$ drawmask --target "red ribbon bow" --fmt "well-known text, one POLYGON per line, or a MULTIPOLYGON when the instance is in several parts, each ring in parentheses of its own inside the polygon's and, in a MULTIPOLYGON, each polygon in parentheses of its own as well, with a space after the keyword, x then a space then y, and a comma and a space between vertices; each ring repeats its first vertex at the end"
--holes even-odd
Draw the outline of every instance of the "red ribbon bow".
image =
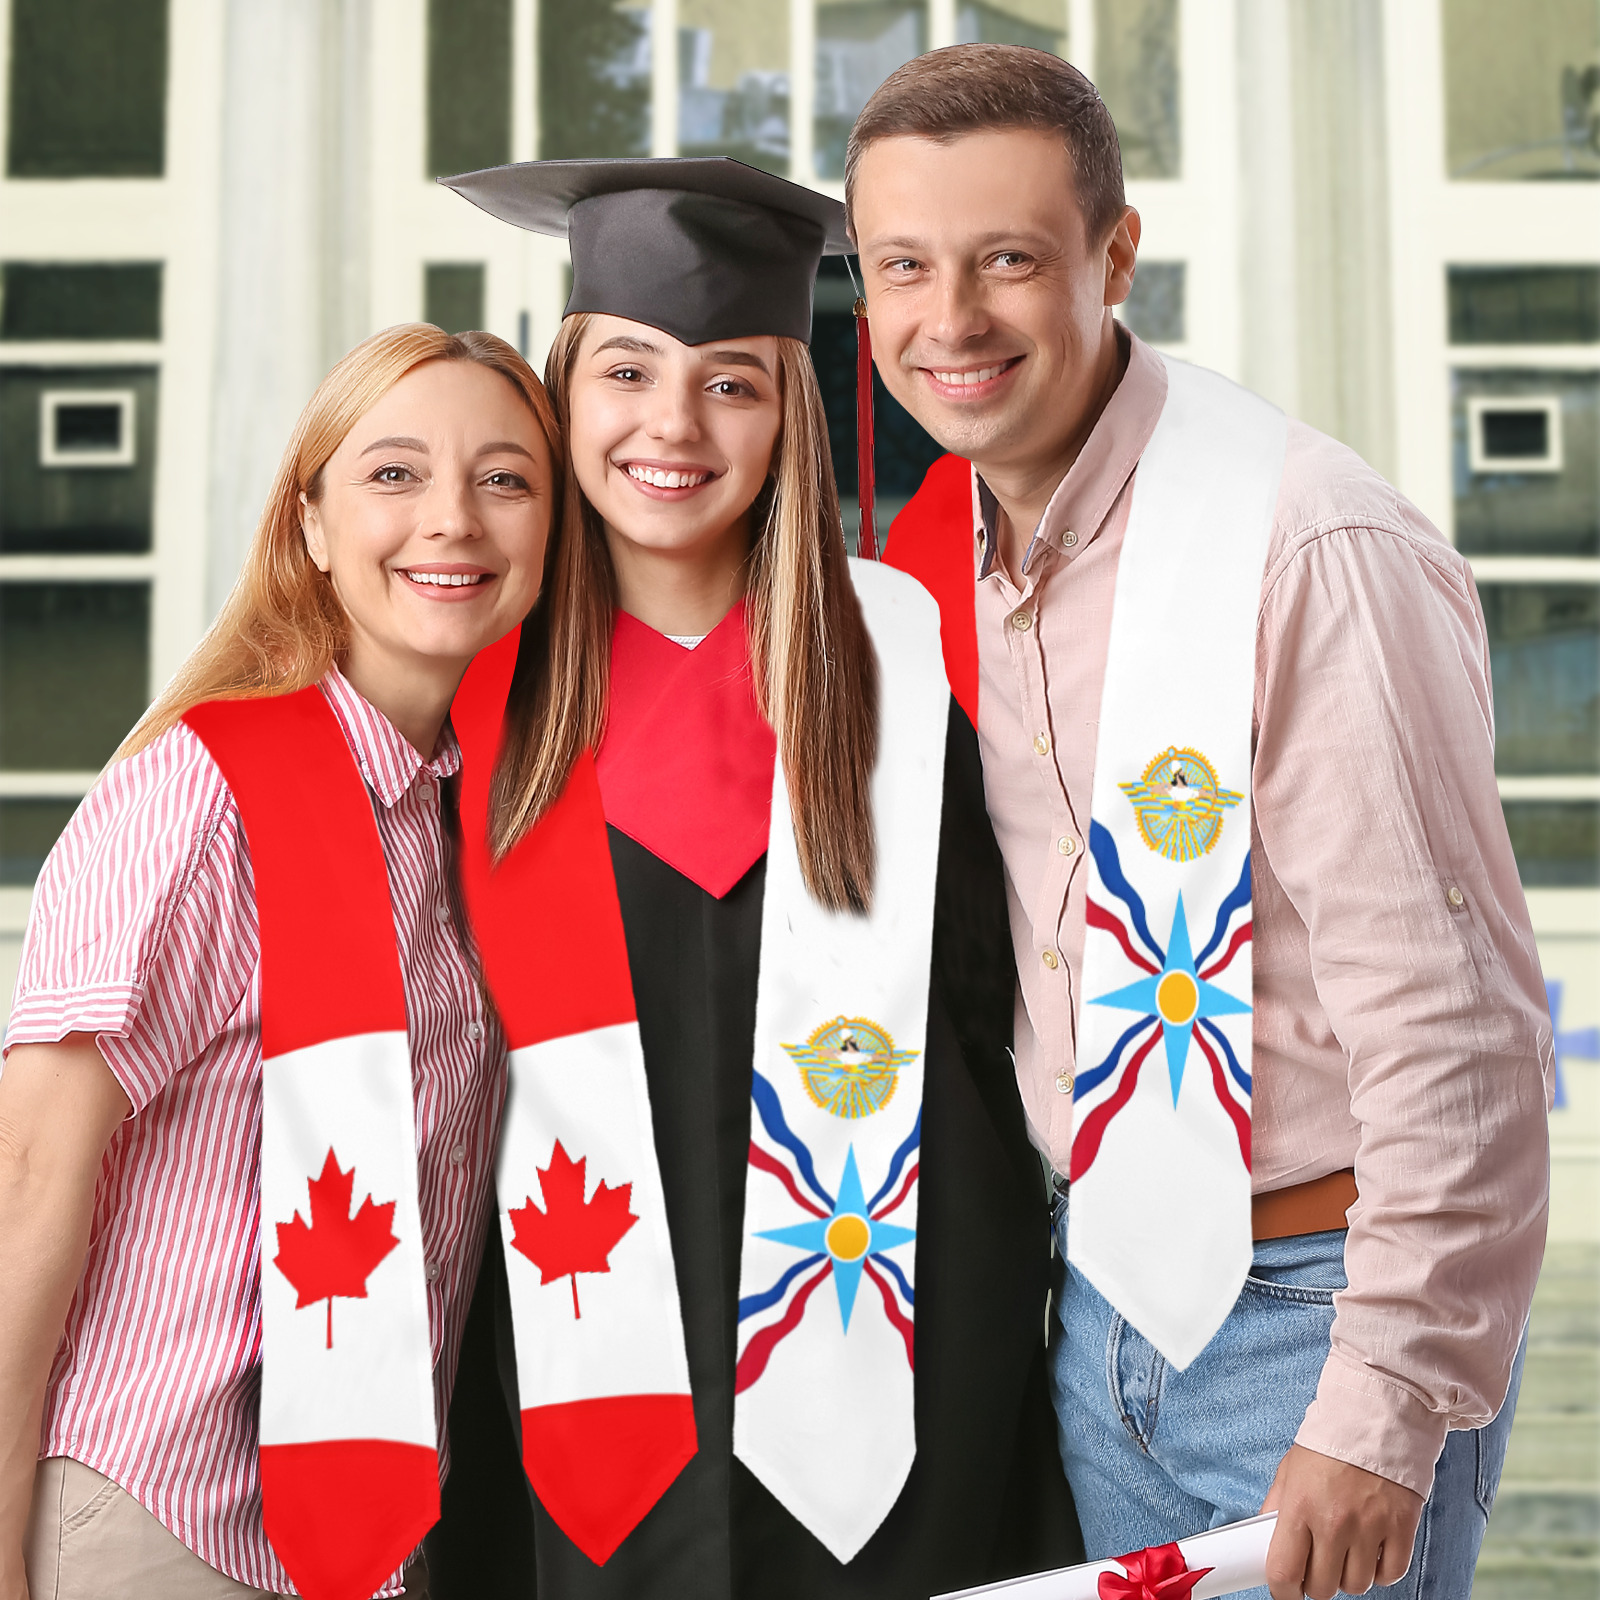
POLYGON ((1113 1559, 1125 1568, 1126 1577, 1111 1573, 1101 1573, 1098 1579, 1099 1600, 1187 1600, 1196 1584, 1214 1568, 1188 1569, 1177 1543, 1146 1548, 1113 1559))

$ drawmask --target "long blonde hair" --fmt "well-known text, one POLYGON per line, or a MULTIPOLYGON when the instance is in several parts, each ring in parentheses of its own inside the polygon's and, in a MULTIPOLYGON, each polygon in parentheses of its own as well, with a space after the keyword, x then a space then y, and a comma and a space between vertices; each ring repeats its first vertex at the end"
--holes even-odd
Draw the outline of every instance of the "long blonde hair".
POLYGON ((389 327, 356 346, 331 369, 302 411, 282 458, 240 575, 214 623, 119 749, 117 759, 136 753, 176 724, 190 708, 210 700, 261 697, 292 692, 317 682, 348 647, 349 621, 330 580, 310 559, 303 537, 301 495, 314 504, 321 498, 323 468, 353 427, 408 371, 430 360, 473 362, 506 377, 529 407, 550 448, 558 495, 564 471, 555 411, 538 376, 512 346, 488 332, 445 333, 428 323, 389 327))
MULTIPOLYGON (((869 787, 878 747, 878 664, 848 569, 822 400, 808 350, 798 339, 777 339, 782 414, 772 476, 753 505, 747 593, 747 627, 760 707, 777 734, 802 871, 813 898, 829 908, 863 910, 870 904, 876 860, 869 787)), ((507 713, 507 737, 494 782, 491 833, 496 850, 508 850, 557 800, 581 751, 598 746, 604 734, 617 586, 603 525, 576 482, 569 455, 564 470, 564 509, 541 600, 526 628, 507 713)), ((569 423, 571 377, 590 316, 576 313, 565 320, 546 362, 546 382, 563 429, 569 423)))

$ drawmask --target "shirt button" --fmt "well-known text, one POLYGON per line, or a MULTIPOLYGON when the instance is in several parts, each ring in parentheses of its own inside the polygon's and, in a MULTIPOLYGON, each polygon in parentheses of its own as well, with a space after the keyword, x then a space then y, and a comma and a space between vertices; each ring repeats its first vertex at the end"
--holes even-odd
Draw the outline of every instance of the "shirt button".
POLYGON ((457 1144, 449 1151, 449 1160, 452 1165, 459 1166, 464 1162, 467 1153, 466 1148, 463 1144, 457 1144))
POLYGON ((1041 959, 1046 968, 1056 970, 1059 964, 1059 959, 1055 951, 1047 948, 1041 952, 1041 959))
POLYGON ((1012 615, 1011 621, 1014 629, 1020 632, 1026 632, 1032 625, 1031 615, 1024 611, 1018 611, 1012 615))
POLYGON ((1057 846, 1058 852, 1065 856, 1069 856, 1073 854, 1076 848, 1075 840, 1069 836, 1064 836, 1058 839, 1057 846))
POLYGON ((1078 536, 1076 532, 1068 530, 1061 535, 1061 542, 1064 547, 1069 548, 1075 547, 1078 542, 1078 536))
POLYGON ((437 920, 442 923, 450 921, 450 911, 448 905, 441 901, 434 907, 434 913, 437 920))
POLYGON ((1073 1087, 1073 1075, 1069 1072, 1063 1072, 1055 1079, 1058 1092, 1065 1094, 1071 1094, 1073 1087))
POLYGON ((1047 734, 1042 732, 1035 736, 1033 747, 1036 753, 1041 756, 1048 755, 1050 748, 1050 742, 1047 734))
POLYGON ((1456 886, 1451 886, 1447 892, 1447 901, 1452 908, 1459 909, 1465 905, 1465 897, 1462 891, 1456 886))
POLYGON ((432 794, 432 786, 428 779, 425 777, 418 780, 417 786, 417 790, 419 797, 425 800, 431 798, 432 794))
POLYGON ((469 1039, 476 1041, 483 1039, 485 1031, 484 1026, 481 1022, 474 1020, 468 1024, 466 1031, 469 1039))
POLYGON ((441 1269, 437 1261, 428 1261, 425 1268, 425 1276, 428 1283, 434 1283, 439 1279, 441 1269))

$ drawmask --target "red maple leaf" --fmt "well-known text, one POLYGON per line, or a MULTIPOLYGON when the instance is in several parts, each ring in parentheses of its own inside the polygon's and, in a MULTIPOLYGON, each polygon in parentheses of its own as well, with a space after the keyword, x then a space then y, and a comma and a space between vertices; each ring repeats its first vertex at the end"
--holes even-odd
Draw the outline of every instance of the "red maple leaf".
POLYGON ((366 1298, 369 1274, 399 1243, 392 1230, 395 1202, 376 1205, 369 1194, 353 1217, 350 1211, 355 1168, 341 1172, 331 1146, 320 1177, 308 1180, 311 1222, 308 1227, 296 1209, 292 1222, 276 1224, 278 1253, 273 1262, 297 1290, 297 1310, 321 1300, 327 1300, 327 1348, 332 1349, 332 1297, 366 1298))
POLYGON ((514 1247, 540 1269, 542 1286, 565 1276, 571 1277, 575 1318, 580 1316, 576 1282, 577 1273, 609 1272, 609 1254, 638 1219, 630 1210, 631 1182, 612 1188, 601 1180, 591 1199, 585 1201, 586 1157, 573 1162, 557 1140, 549 1167, 537 1169, 546 1209, 540 1211, 530 1195, 523 1207, 511 1211, 514 1247))

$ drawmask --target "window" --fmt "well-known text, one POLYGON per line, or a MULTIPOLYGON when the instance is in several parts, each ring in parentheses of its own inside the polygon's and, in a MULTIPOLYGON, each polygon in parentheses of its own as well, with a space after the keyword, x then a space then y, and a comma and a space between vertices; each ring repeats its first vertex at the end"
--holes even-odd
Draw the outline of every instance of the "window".
POLYGON ((1525 888, 1600 888, 1600 805, 1584 801, 1530 801, 1507 799, 1503 807, 1522 882, 1525 888))
POLYGON ((0 583, 0 767, 11 773, 94 773, 112 754, 147 706, 150 615, 148 583, 8 582, 0 583))
POLYGON ((1485 584, 1481 592, 1488 632, 1496 719, 1496 767, 1504 775, 1547 775, 1600 774, 1600 583, 1502 583, 1485 584))
POLYGON ((442 176, 502 164, 510 160, 512 104, 511 0, 429 0, 427 15, 427 175, 442 176))
POLYGON ((926 0, 817 0, 813 130, 815 173, 821 179, 843 178, 847 140, 852 124, 872 93, 894 70, 928 48, 926 0))
POLYGON ((649 156, 651 146, 651 17, 647 7, 615 4, 608 0, 541 0, 538 7, 539 155, 544 158, 649 156))
POLYGON ((732 6, 725 0, 678 0, 678 154, 685 156, 727 155, 787 177, 790 158, 789 0, 745 0, 732 6))
POLYGON ((1592 0, 1540 0, 1536 8, 1494 0, 1442 0, 1446 112, 1446 165, 1451 179, 1477 181, 1600 178, 1600 10, 1592 0))
POLYGON ((1129 328, 1142 339, 1155 343, 1182 343, 1185 336, 1185 263, 1179 262, 1141 261, 1137 262, 1134 280, 1129 296, 1119 309, 1119 315, 1129 328))
POLYGON ((1548 344, 1600 342, 1600 268, 1585 266, 1530 266, 1500 267, 1452 266, 1448 268, 1449 338, 1451 344, 1548 344))
POLYGON ((85 469, 132 466, 135 458, 134 427, 135 396, 132 390, 46 390, 40 395, 39 465, 46 468, 85 469))
POLYGON ((424 320, 450 333, 483 328, 485 320, 485 266, 480 263, 428 263, 424 269, 424 320))
POLYGON ((12 0, 7 173, 14 178, 157 177, 163 174, 168 20, 165 0, 12 0))
POLYGON ((161 263, 72 264, 9 262, 0 267, 0 340, 157 340, 160 336, 162 270, 161 263))
POLYGON ((1063 0, 959 0, 956 16, 957 43, 993 43, 1021 45, 1056 54, 1063 53, 1066 43, 1066 15, 1063 0))
POLYGON ((1455 371, 1455 514, 1457 546, 1469 554, 1600 556, 1600 372, 1518 368, 1455 371))
POLYGON ((153 368, 8 366, 0 369, 0 457, 6 464, 0 476, 0 554, 71 555, 149 551, 152 541, 157 375, 153 368))
POLYGON ((1116 124, 1127 179, 1172 179, 1180 176, 1178 0, 1095 0, 1095 83, 1116 124))

